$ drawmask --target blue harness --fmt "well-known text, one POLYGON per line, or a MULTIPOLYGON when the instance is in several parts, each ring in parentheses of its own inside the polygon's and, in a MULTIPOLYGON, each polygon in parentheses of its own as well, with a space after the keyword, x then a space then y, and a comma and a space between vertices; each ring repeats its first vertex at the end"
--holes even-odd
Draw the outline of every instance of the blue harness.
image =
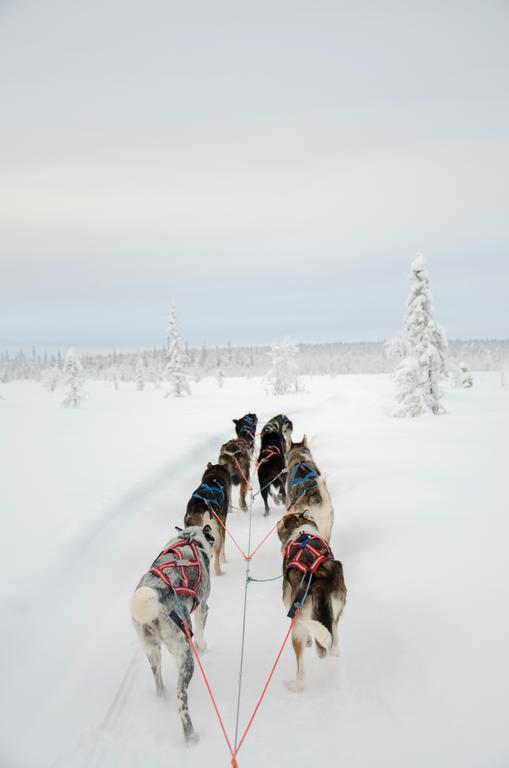
POLYGON ((207 505, 213 505, 219 510, 225 500, 225 493, 224 488, 220 482, 215 479, 211 481, 216 485, 214 486, 204 482, 199 487, 192 495, 192 498, 196 498, 202 501, 207 505))
POLYGON ((255 429, 253 417, 247 416, 243 419, 243 423, 239 430, 240 435, 241 434, 246 432, 253 441, 255 437, 255 429))
POLYGON ((307 491, 318 487, 316 479, 319 475, 318 471, 314 469, 304 462, 300 462, 295 465, 293 476, 290 481, 289 489, 291 490, 297 487, 305 484, 309 484, 307 491), (300 477, 296 477, 300 472, 301 467, 307 470, 306 474, 300 477))

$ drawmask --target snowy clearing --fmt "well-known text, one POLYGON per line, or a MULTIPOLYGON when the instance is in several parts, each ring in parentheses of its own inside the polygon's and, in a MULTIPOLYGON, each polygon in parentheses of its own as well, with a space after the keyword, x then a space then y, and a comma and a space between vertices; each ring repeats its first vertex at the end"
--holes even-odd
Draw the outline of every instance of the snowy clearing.
MULTIPOLYGON (((1 543, 2 671, 0 765, 10 768, 94 768, 229 765, 229 756, 197 669, 190 687, 190 712, 202 740, 189 750, 184 743, 174 701, 175 677, 173 659, 164 654, 163 672, 170 697, 157 700, 150 670, 131 627, 127 605, 137 581, 182 520, 188 498, 198 483, 207 461, 216 459, 220 443, 234 434, 232 418, 254 410, 262 423, 277 412, 286 412, 294 422, 294 438, 307 432, 316 463, 326 475, 336 512, 331 548, 344 565, 348 599, 340 628, 342 657, 319 660, 313 650, 305 651, 306 687, 302 694, 291 693, 283 684, 295 672, 291 643, 285 651, 266 698, 238 758, 240 767, 306 765, 327 759, 347 768, 397 767, 492 768, 509 764, 506 694, 509 687, 509 573, 506 469, 509 443, 509 388, 501 388, 497 373, 477 373, 473 389, 448 391, 443 402, 449 414, 401 420, 390 418, 392 387, 385 374, 305 378, 306 392, 276 398, 265 395, 260 379, 226 379, 221 390, 212 378, 193 385, 193 397, 163 399, 163 391, 123 384, 118 392, 105 382, 87 383, 88 396, 80 409, 61 409, 62 389, 50 394, 37 383, 3 384, 0 405, 1 488, 3 532, 1 543)), ((234 726, 245 564, 228 540, 226 575, 213 578, 204 662, 230 734, 234 726)), ((280 581, 250 585, 241 727, 247 721, 288 625, 280 594, 280 581)), ((276 535, 271 538, 252 562, 252 575, 261 578, 279 575, 281 559, 276 535)), ((254 505, 253 540, 258 542, 282 512, 272 505, 270 519, 264 520, 259 496, 254 505)), ((228 521, 243 544, 247 539, 247 516, 236 511, 228 521)))

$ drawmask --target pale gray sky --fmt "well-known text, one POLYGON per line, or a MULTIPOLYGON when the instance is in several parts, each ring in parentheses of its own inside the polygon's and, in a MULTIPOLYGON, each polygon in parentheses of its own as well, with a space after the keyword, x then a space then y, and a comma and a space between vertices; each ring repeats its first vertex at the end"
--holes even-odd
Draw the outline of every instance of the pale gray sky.
POLYGON ((452 336, 508 336, 507 289, 509 266, 508 178, 509 174, 509 4, 506 0, 422 1, 198 2, 175 3, 168 0, 0 0, 0 345, 150 345, 162 342, 170 301, 176 301, 183 333, 192 343, 263 342, 282 336, 317 340, 382 338, 400 327, 410 263, 419 249, 428 257, 437 315, 452 336))

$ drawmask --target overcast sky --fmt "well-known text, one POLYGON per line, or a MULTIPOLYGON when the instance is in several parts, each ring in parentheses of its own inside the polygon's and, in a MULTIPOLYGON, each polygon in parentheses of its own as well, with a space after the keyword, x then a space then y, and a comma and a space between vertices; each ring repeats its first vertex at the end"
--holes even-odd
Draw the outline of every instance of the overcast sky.
POLYGON ((428 258, 437 316, 452 337, 508 337, 509 215, 509 3, 505 0, 308 1, 230 2, 151 0, 0 0, 0 345, 155 345, 163 342, 169 305, 175 300, 183 334, 191 343, 264 342, 287 336, 300 340, 381 339, 401 327, 409 266, 418 250, 428 258))

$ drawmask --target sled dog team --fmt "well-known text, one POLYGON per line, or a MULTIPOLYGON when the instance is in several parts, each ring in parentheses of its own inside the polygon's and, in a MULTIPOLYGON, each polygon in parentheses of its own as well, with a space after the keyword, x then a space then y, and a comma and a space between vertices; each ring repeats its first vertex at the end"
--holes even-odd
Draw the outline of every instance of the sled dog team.
MULTIPOLYGON (((215 575, 222 574, 221 564, 225 559, 225 526, 231 506, 233 485, 240 485, 240 507, 247 512, 246 494, 250 484, 251 464, 254 457, 257 416, 251 413, 234 420, 236 437, 221 445, 217 464, 208 463, 200 483, 189 500, 184 518, 184 528, 177 528, 178 535, 169 541, 140 580, 130 603, 131 616, 142 647, 150 663, 158 696, 165 692, 161 671, 161 644, 175 657, 178 674, 176 699, 186 741, 190 743, 198 740, 189 714, 187 690, 194 671, 193 653, 180 621, 183 617, 190 628, 190 614, 194 617, 194 643, 200 654, 206 650, 204 635, 210 590, 210 563, 213 557, 215 575)), ((292 640, 297 666, 296 677, 287 686, 294 691, 302 691, 304 683, 303 651, 314 639, 318 656, 338 655, 338 623, 346 600, 346 591, 341 563, 334 558, 329 545, 333 522, 333 507, 324 478, 313 459, 305 435, 301 442, 292 442, 293 423, 282 413, 264 424, 260 435, 261 445, 256 466, 265 515, 269 514, 268 496, 277 504, 283 503, 287 509, 277 525, 283 556, 283 602, 291 617, 301 608, 292 631, 292 640)))

